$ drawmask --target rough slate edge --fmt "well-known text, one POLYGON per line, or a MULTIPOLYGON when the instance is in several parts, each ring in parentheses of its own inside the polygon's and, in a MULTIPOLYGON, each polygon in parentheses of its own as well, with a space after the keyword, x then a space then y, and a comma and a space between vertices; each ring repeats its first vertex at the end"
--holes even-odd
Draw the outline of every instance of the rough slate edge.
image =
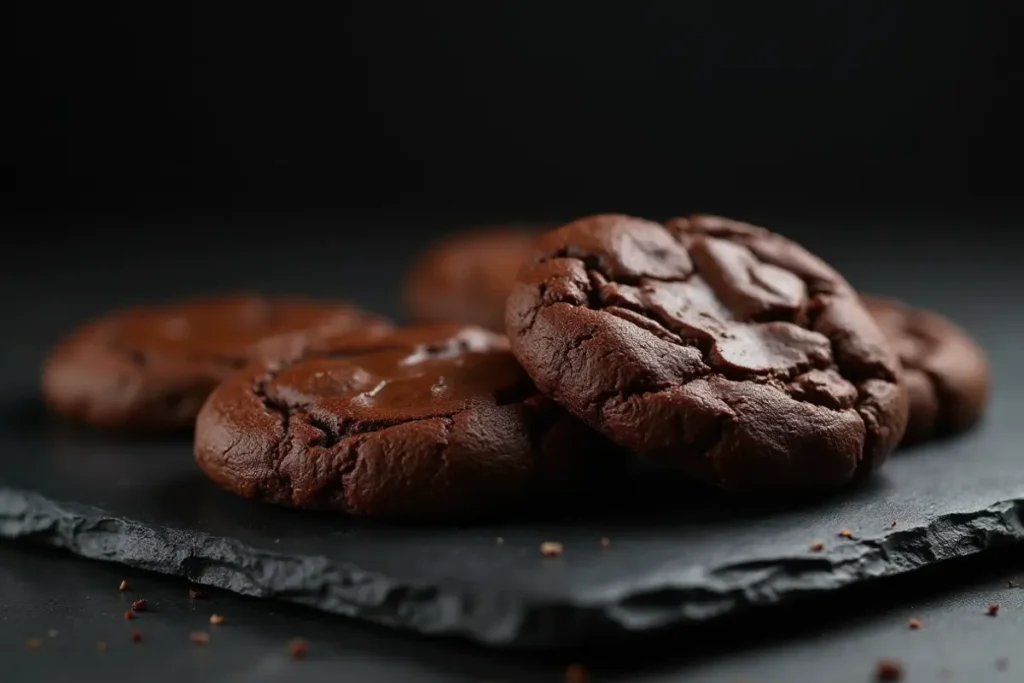
POLYGON ((469 584, 433 585, 404 582, 362 570, 353 564, 333 565, 323 557, 266 552, 231 539, 195 531, 152 526, 111 515, 98 508, 53 501, 36 493, 0 487, 0 537, 31 540, 68 550, 83 557, 125 564, 250 596, 279 599, 354 618, 434 636, 457 636, 491 646, 518 649, 543 649, 566 647, 671 627, 690 625, 870 580, 906 574, 926 566, 1024 542, 1024 498, 999 501, 984 508, 941 515, 924 526, 891 529, 880 539, 854 539, 856 551, 839 558, 825 552, 819 557, 728 564, 707 569, 715 585, 664 585, 606 603, 532 603, 469 584))

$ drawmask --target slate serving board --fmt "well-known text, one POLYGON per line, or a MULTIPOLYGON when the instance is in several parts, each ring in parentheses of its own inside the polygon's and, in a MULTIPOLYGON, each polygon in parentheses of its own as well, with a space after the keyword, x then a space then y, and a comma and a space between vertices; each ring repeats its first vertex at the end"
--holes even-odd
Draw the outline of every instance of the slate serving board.
MULTIPOLYGON (((930 248, 930 263, 888 268, 878 262, 866 264, 840 242, 821 250, 857 282, 857 273, 874 290, 906 297, 949 314, 971 328, 990 353, 997 383, 986 423, 968 435, 895 455, 880 476, 863 487, 829 498, 784 508, 739 503, 695 490, 663 476, 637 475, 604 510, 579 510, 564 519, 459 527, 392 526, 273 508, 236 499, 206 482, 193 466, 189 440, 124 440, 71 427, 46 415, 35 393, 36 375, 47 346, 61 330, 128 297, 155 298, 187 289, 161 278, 176 263, 172 244, 157 265, 128 264, 128 271, 113 279, 101 265, 118 257, 97 249, 91 285, 78 287, 37 278, 33 306, 22 304, 21 329, 0 358, 5 383, 0 396, 0 534, 61 546, 83 556, 129 564, 250 595, 288 600, 327 611, 428 634, 466 637, 489 645, 516 648, 550 648, 706 621, 915 570, 931 564, 1024 541, 1024 466, 1020 446, 1024 376, 1015 358, 1021 323, 1000 314, 1020 298, 1020 285, 999 276, 997 246, 930 248), (542 558, 538 548, 543 541, 560 541, 566 550, 561 558, 542 558), (964 254, 974 248, 985 266, 965 274, 964 254), (959 278, 922 280, 921 272, 947 272, 956 265, 959 278), (115 286, 121 277, 138 278, 129 293, 115 286), (810 549, 815 540, 825 543, 820 553, 810 549), (838 536, 845 527, 854 538, 838 536)), ((379 266, 359 266, 368 253, 391 251, 385 231, 353 254, 352 269, 328 285, 308 273, 328 271, 329 262, 313 253, 289 272, 275 271, 274 287, 293 290, 305 278, 306 291, 331 294, 380 277, 379 266)), ((268 281, 260 259, 273 260, 273 243, 241 259, 253 272, 219 271, 222 286, 268 281)), ((392 256, 390 288, 374 287, 370 299, 394 296, 394 280, 408 256, 392 256)), ((219 262, 217 249, 198 258, 219 262)))

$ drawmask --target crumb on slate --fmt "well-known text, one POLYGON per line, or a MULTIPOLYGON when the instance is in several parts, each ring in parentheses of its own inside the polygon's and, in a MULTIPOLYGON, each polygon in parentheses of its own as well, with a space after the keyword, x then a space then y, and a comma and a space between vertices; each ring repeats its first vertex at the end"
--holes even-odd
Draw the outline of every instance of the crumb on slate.
POLYGON ((589 676, 587 669, 582 664, 573 664, 566 668, 564 677, 565 683, 587 683, 589 676))
POLYGON ((988 606, 987 613, 990 616, 994 616, 998 615, 1000 607, 998 603, 993 603, 988 606))
POLYGON ((131 606, 132 611, 137 612, 142 612, 147 611, 148 607, 148 603, 146 599, 141 598, 134 601, 131 606))
POLYGON ((118 590, 123 592, 124 591, 128 590, 128 585, 126 580, 122 580, 119 585, 119 586, 118 590))
POLYGON ((898 523, 894 520, 889 524, 890 528, 895 528, 897 524, 898 523))
POLYGON ((909 628, 912 630, 919 630, 922 626, 921 620, 915 618, 911 618, 908 623, 909 628))
POLYGON ((124 613, 124 619, 127 620, 132 620, 136 618, 136 614, 130 609, 124 613))
POLYGON ((839 532, 839 536, 845 539, 852 539, 853 535, 849 529, 845 528, 839 532))
POLYGON ((190 599, 194 600, 197 599, 201 599, 205 597, 204 593, 202 591, 195 588, 189 588, 188 594, 190 599))
POLYGON ((52 628, 48 630, 48 637, 53 638, 57 637, 59 635, 59 631, 55 629, 52 628))
POLYGON ((29 649, 36 649, 40 647, 43 643, 42 639, 38 638, 29 638, 24 642, 25 647, 29 649))
POLYGON ((1009 659, 1006 657, 1001 657, 996 660, 995 665, 997 671, 1003 672, 1008 670, 1009 666, 1009 659))
POLYGON ((816 552, 820 552, 824 550, 825 544, 821 541, 814 541, 809 547, 811 551, 816 552))
POLYGON ((131 642, 138 643, 142 641, 142 634, 138 631, 133 631, 130 636, 131 642))
POLYGON ((898 681, 902 679, 903 675, 903 668, 902 663, 897 660, 889 659, 884 659, 877 662, 876 669, 876 680, 881 681, 898 681))
POLYGON ((210 625, 220 625, 224 624, 225 620, 224 616, 219 614, 212 614, 209 619, 210 625))
POLYGON ((499 545, 503 545, 504 543, 504 538, 502 537, 497 537, 496 542, 499 545))
POLYGON ((189 634, 189 638, 192 643, 199 645, 204 645, 209 643, 210 637, 208 633, 201 631, 196 631, 189 634))
POLYGON ((564 552, 564 548, 562 544, 557 542, 543 542, 540 547, 541 554, 545 557, 553 558, 561 556, 564 552))
POLYGON ((96 649, 101 652, 106 651, 107 648, 107 644, 103 641, 98 641, 96 644, 96 649))
POLYGON ((300 638, 296 638, 289 642, 289 650, 290 656, 294 659, 304 658, 308 652, 308 644, 306 640, 300 638))
POLYGON ((611 543, 610 539, 606 537, 604 537, 600 539, 600 547, 603 549, 607 549, 610 547, 611 543))

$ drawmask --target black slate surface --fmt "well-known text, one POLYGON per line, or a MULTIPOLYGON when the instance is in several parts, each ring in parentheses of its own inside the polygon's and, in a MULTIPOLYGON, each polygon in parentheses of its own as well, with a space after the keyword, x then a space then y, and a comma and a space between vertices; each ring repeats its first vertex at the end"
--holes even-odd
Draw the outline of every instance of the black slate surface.
POLYGON ((1024 540, 1024 462, 1020 456, 1022 373, 1015 356, 1021 322, 1001 314, 1019 301, 1020 287, 995 266, 1007 257, 996 244, 978 240, 919 244, 889 239, 890 268, 836 239, 805 240, 867 290, 890 293, 947 313, 972 330, 991 354, 997 385, 987 422, 969 435, 896 455, 881 476, 860 489, 787 509, 745 505, 696 492, 659 477, 624 492, 602 515, 580 510, 577 519, 459 528, 388 526, 253 505, 220 492, 195 472, 188 441, 123 441, 65 426, 43 414, 34 395, 35 377, 48 342, 82 317, 126 300, 165 297, 189 289, 248 285, 331 294, 367 287, 370 306, 394 293, 394 278, 409 255, 393 254, 386 230, 351 251, 348 270, 330 262, 331 251, 319 248, 297 263, 272 269, 275 244, 257 245, 214 278, 200 264, 219 264, 234 245, 230 238, 197 256, 168 241, 148 263, 119 259, 117 249, 131 251, 131 239, 74 259, 88 276, 79 288, 26 274, 34 305, 22 304, 21 331, 4 352, 3 428, 0 437, 0 536, 36 539, 88 556, 173 574, 245 594, 277 598, 424 633, 461 636, 499 647, 546 648, 702 622, 823 593, 1024 540), (173 278, 185 256, 202 276, 184 286, 173 278), (542 559, 538 544, 549 539, 565 544, 565 556, 542 559), (115 277, 102 267, 113 261, 123 267, 115 277), (823 553, 808 548, 817 539, 826 543, 823 553), (853 540, 838 537, 841 528, 851 529, 853 540), (601 550, 599 538, 611 538, 611 548, 601 550), (339 274, 325 287, 324 272, 339 274), (918 259, 899 261, 901 252, 918 259))

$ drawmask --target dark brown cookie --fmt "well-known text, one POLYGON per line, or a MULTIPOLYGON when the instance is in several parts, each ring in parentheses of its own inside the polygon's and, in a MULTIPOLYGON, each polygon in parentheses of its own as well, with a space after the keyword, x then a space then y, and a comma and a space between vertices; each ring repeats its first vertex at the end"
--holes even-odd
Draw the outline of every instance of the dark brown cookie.
POLYGON ((406 306, 413 320, 423 323, 450 322, 477 325, 496 331, 504 331, 504 314, 506 301, 519 268, 529 253, 541 229, 528 226, 510 226, 477 230, 455 236, 439 243, 424 253, 411 270, 405 289, 406 306))
POLYGON ((600 472, 606 442, 539 393, 509 351, 506 339, 481 328, 442 325, 407 328, 376 338, 345 337, 318 341, 285 361, 252 366, 216 388, 197 418, 195 452, 200 468, 219 485, 242 496, 300 508, 337 511, 391 520, 468 520, 552 502, 589 481, 589 474, 600 472))
POLYGON ((990 385, 990 373, 985 353, 964 330, 939 315, 910 307, 896 300, 873 296, 863 296, 862 300, 898 353, 903 367, 904 379, 910 398, 910 416, 902 444, 911 444, 966 430, 979 420, 987 403, 990 385))
POLYGON ((44 368, 43 390, 46 401, 57 412, 98 427, 143 431, 160 431, 190 428, 201 405, 217 384, 252 360, 274 352, 266 340, 285 334, 316 334, 370 328, 380 330, 391 328, 384 320, 348 305, 237 296, 120 311, 81 327, 55 349, 44 368))
POLYGON ((602 215, 579 220, 541 236, 529 266, 522 269, 508 302, 507 323, 513 351, 539 388, 599 431, 649 461, 675 467, 703 481, 736 491, 816 491, 841 485, 878 467, 902 436, 907 418, 907 396, 898 382, 899 364, 894 352, 852 288, 833 269, 791 241, 757 227, 713 216, 696 216, 663 225, 621 215, 602 215))

